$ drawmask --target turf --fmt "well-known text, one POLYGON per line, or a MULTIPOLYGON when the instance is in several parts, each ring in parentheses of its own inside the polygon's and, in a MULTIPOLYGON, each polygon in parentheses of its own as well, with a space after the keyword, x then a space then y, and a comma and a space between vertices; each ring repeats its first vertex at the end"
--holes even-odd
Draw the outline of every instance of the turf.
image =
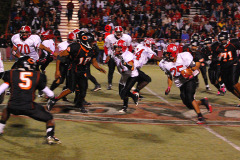
MULTIPOLYGON (((227 159, 236 160, 240 158, 240 152, 225 142, 209 132, 202 126, 177 126, 161 125, 139 124, 103 123, 94 122, 72 121, 56 120, 56 136, 62 141, 62 145, 54 145, 50 146, 45 143, 45 124, 25 117, 16 117, 12 116, 6 126, 4 135, 0 136, 0 159, 23 160, 29 159, 34 160, 96 160, 160 160, 206 160, 210 159, 225 160, 227 159)), ((89 88, 86 99, 91 102, 105 102, 122 103, 118 95, 118 81, 121 75, 114 73, 113 90, 110 91, 106 90, 107 84, 107 75, 101 73, 92 67, 92 73, 97 79, 102 86, 102 90, 95 92, 89 91, 95 86, 89 81, 89 88)), ((163 72, 157 66, 151 65, 143 67, 143 71, 150 75, 152 82, 146 87, 171 103, 181 103, 179 95, 179 90, 174 86, 171 90, 170 95, 165 96, 164 92, 167 87, 167 79, 163 72)), ((219 105, 234 106, 239 102, 233 95, 228 92, 225 96, 216 96, 216 90, 211 84, 210 86, 213 90, 209 92, 205 92, 205 88, 201 76, 200 79, 200 85, 196 94, 196 99, 207 96, 212 103, 219 105)), ((240 132, 240 128, 236 127, 218 126, 209 127, 235 144, 240 146, 240 141, 239 136, 240 132)), ((161 100, 155 96, 146 89, 141 92, 146 98, 143 102, 161 102, 161 100)), ((53 62, 47 69, 48 87, 51 84, 54 78, 55 65, 53 62)), ((5 70, 11 69, 12 62, 4 62, 5 70)), ((62 86, 54 91, 56 95, 60 93, 62 86)), ((70 94, 67 99, 73 100, 75 94, 70 94)), ((8 96, 5 96, 4 104, 8 101, 8 96)), ((36 101, 41 102, 42 98, 37 98, 36 101)), ((107 65, 102 66, 107 70, 107 65)))

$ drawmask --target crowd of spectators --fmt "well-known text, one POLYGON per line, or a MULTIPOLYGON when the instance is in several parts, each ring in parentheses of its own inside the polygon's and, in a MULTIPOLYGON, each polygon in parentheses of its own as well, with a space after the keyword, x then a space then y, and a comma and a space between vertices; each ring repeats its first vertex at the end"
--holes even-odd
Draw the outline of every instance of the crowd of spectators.
MULTIPOLYGON (((79 28, 94 33, 97 37, 101 37, 104 39, 105 26, 109 25, 113 27, 119 25, 124 28, 124 33, 129 34, 134 39, 141 40, 146 37, 151 37, 157 40, 176 42, 188 42, 192 34, 196 32, 200 34, 203 39, 210 36, 215 37, 221 30, 225 30, 229 33, 231 38, 236 37, 240 37, 240 5, 239 7, 240 0, 230 0, 226 1, 220 0, 79 0, 79 9, 78 13, 79 23, 79 28), (196 10, 195 15, 190 15, 193 8, 196 10)), ((60 23, 60 15, 62 7, 58 0, 18 0, 11 12, 11 19, 9 27, 9 32, 12 34, 16 33, 22 25, 30 25, 35 32, 39 32, 52 28, 54 33, 59 37, 60 33, 57 29, 57 27, 60 23)))
POLYGON ((31 27, 33 33, 37 33, 38 34, 48 30, 50 30, 52 35, 59 36, 58 26, 60 23, 60 18, 62 7, 59 1, 60 0, 17 0, 11 10, 9 27, 8 28, 8 35, 11 36, 16 33, 18 33, 18 32, 22 25, 27 25, 31 27))

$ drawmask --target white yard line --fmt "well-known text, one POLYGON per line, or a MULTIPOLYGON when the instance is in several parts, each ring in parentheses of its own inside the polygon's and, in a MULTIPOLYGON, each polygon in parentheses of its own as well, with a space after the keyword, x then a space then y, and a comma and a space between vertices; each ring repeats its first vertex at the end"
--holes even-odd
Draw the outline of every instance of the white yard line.
POLYGON ((212 130, 209 126, 204 126, 204 127, 207 131, 211 133, 220 139, 224 141, 230 145, 237 150, 240 151, 240 147, 230 141, 216 132, 212 130))

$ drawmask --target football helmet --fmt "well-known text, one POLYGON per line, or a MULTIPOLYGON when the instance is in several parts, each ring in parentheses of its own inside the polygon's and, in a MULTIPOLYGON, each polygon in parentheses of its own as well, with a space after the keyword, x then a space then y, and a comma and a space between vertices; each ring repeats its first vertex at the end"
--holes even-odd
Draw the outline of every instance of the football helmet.
POLYGON ((208 44, 212 44, 212 38, 210 36, 209 38, 205 38, 204 40, 204 44, 207 45, 208 44))
POLYGON ((27 71, 32 70, 36 70, 36 63, 34 59, 29 56, 22 56, 15 62, 14 67, 16 69, 22 68, 25 69, 27 71))
POLYGON ((28 26, 22 26, 19 32, 20 32, 20 38, 23 40, 27 39, 31 34, 31 28, 28 26))
POLYGON ((198 33, 193 33, 191 37, 191 40, 194 40, 199 41, 200 39, 200 37, 198 33))
POLYGON ((72 32, 76 34, 80 32, 80 29, 74 29, 72 32))
POLYGON ((224 43, 223 42, 225 39, 227 41, 229 37, 228 38, 228 33, 227 32, 223 32, 223 31, 219 33, 218 36, 218 40, 220 43, 224 43))
POLYGON ((88 49, 92 49, 94 40, 94 38, 93 34, 89 33, 90 32, 84 33, 80 33, 79 31, 78 36, 79 36, 80 44, 87 48, 88 49))
POLYGON ((179 52, 179 49, 177 45, 175 44, 169 44, 166 49, 166 52, 164 53, 164 57, 172 61, 172 59, 173 61, 179 52))
POLYGON ((121 54, 122 53, 126 51, 127 47, 126 42, 125 41, 120 39, 121 40, 116 41, 113 45, 114 47, 115 55, 121 54))
POLYGON ((73 32, 69 32, 67 38, 68 43, 72 43, 76 41, 77 39, 76 34, 73 32))
POLYGON ((120 26, 116 26, 115 29, 115 33, 114 34, 116 39, 120 39, 122 37, 123 33, 123 28, 120 26))
POLYGON ((192 46, 198 47, 199 45, 199 41, 197 40, 191 40, 190 45, 191 43, 191 47, 192 46))
POLYGON ((144 41, 144 46, 146 46, 150 48, 154 45, 155 45, 155 42, 153 38, 146 38, 144 41))
POLYGON ((41 33, 41 36, 43 40, 46 40, 50 38, 49 33, 49 31, 45 31, 41 33))

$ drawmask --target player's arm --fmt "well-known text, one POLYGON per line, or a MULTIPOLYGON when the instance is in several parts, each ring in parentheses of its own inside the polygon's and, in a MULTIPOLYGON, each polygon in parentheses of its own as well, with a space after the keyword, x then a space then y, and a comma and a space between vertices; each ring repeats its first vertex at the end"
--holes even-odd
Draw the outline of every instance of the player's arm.
POLYGON ((61 52, 59 54, 60 57, 67 56, 69 55, 69 51, 67 50, 68 49, 64 50, 61 52))
MULTIPOLYGON (((60 61, 61 63, 60 59, 57 59, 56 64, 55 78, 56 79, 60 78, 61 77, 60 68, 60 61)), ((58 55, 58 57, 59 57, 59 56, 58 55)))
POLYGON ((106 72, 104 69, 100 67, 98 63, 96 58, 93 58, 92 61, 92 65, 98 70, 103 73, 107 73, 106 72))
POLYGON ((58 55, 58 53, 56 52, 54 52, 50 49, 44 45, 40 43, 39 47, 38 48, 46 51, 51 55, 55 56, 56 58, 58 55))
POLYGON ((172 76, 168 75, 168 79, 167 82, 168 86, 166 90, 165 91, 165 95, 168 95, 169 94, 173 83, 172 78, 172 76))
POLYGON ((160 61, 164 58, 160 57, 159 57, 155 55, 154 55, 150 58, 157 61, 160 61))
POLYGON ((20 57, 20 53, 18 52, 17 51, 17 47, 15 46, 13 46, 12 51, 11 53, 13 53, 11 54, 18 58, 20 57))

